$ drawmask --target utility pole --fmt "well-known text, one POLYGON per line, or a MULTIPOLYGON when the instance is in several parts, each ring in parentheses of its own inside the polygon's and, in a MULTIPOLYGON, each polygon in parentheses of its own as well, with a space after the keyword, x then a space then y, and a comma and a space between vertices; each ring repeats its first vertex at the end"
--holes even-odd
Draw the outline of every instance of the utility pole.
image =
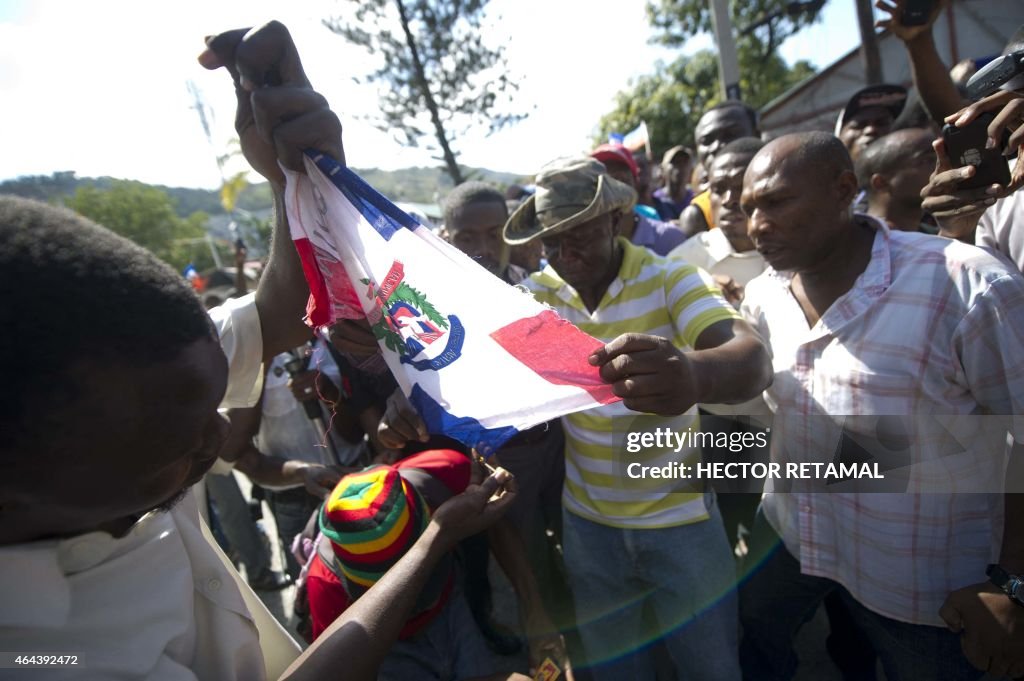
POLYGON ((877 38, 874 27, 874 18, 871 0, 855 0, 862 43, 861 52, 864 64, 866 84, 871 85, 882 83, 883 79, 880 56, 877 38))
POLYGON ((709 0, 712 12, 712 22, 718 48, 719 76, 721 89, 726 99, 741 100, 740 76, 737 56, 728 5, 728 0, 709 0))

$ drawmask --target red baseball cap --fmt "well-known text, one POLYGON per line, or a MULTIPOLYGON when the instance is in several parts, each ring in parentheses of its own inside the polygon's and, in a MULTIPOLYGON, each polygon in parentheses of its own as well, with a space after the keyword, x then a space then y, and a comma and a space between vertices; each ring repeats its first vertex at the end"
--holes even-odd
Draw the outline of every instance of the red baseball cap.
POLYGON ((608 161, 623 163, 628 166, 633 176, 635 182, 639 180, 639 170, 635 160, 632 154, 628 148, 621 144, 615 143, 607 143, 599 146, 591 152, 590 156, 604 163, 608 161))

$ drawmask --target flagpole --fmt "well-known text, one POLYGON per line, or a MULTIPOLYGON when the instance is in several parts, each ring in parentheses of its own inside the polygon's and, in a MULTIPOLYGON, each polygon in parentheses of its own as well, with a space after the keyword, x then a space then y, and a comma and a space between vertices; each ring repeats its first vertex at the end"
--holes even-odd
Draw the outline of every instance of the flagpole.
POLYGON ((728 5, 728 0, 709 0, 712 10, 712 22, 719 54, 719 65, 720 87, 726 99, 741 100, 739 65, 733 35, 728 5))

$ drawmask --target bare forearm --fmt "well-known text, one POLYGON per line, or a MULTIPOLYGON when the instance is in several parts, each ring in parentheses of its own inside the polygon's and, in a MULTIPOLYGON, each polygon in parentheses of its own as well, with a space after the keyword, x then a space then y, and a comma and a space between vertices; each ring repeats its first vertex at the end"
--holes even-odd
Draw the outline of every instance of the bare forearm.
POLYGON ((266 455, 258 451, 255 447, 250 445, 247 451, 236 461, 235 469, 244 474, 257 484, 269 488, 282 488, 295 487, 303 485, 302 470, 311 465, 304 462, 266 455))
POLYGON ((262 404, 260 401, 256 407, 232 409, 228 410, 228 418, 231 424, 231 428, 218 456, 228 462, 236 462, 244 456, 253 446, 252 441, 258 432, 261 420, 262 404))
POLYGON ((931 117, 940 127, 943 125, 945 117, 959 110, 963 105, 962 99, 937 51, 931 31, 928 31, 906 43, 911 62, 913 80, 923 104, 931 117))
POLYGON ((754 398, 770 385, 772 377, 771 360, 762 340, 756 335, 745 333, 737 335, 717 347, 691 352, 688 356, 696 372, 700 395, 699 403, 720 404, 739 403, 754 398))
POLYGON ((351 606, 290 666, 281 679, 291 681, 335 679, 343 678, 347 681, 370 681, 376 678, 378 667, 397 638, 433 568, 448 548, 440 539, 438 526, 431 523, 410 550, 372 587, 351 606))
POLYGON ((505 519, 495 524, 488 532, 492 552, 511 583, 526 617, 542 607, 536 582, 526 557, 526 547, 516 528, 505 519))
POLYGON ((283 197, 283 191, 275 189, 275 224, 269 261, 256 292, 256 303, 263 333, 264 359, 268 361, 281 352, 302 344, 311 337, 311 332, 303 321, 309 289, 303 273, 300 259, 291 238, 283 197))

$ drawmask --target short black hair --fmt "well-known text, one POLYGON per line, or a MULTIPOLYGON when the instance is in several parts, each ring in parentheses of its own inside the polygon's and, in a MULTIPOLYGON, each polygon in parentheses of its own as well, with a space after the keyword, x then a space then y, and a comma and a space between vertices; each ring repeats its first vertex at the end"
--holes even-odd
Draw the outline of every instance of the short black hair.
POLYGON ((727 154, 756 154, 766 143, 758 137, 741 137, 725 145, 722 149, 718 151, 716 158, 720 157, 727 154))
POLYGON ((31 414, 23 413, 29 396, 66 395, 70 389, 69 368, 78 360, 105 361, 138 366, 173 358, 192 342, 214 334, 209 316, 184 278, 148 251, 69 210, 21 198, 0 195, 0 343, 0 373, 6 382, 0 393, 0 452, 17 447, 31 414))
MULTIPOLYGON (((907 166, 910 155, 906 139, 902 144, 900 140, 907 134, 900 131, 894 131, 875 140, 863 150, 854 164, 859 186, 871 193, 871 177, 875 174, 889 175, 907 166)), ((922 135, 927 133, 927 129, 909 128, 905 130, 921 130, 922 135)))
POLYGON ((906 162, 905 151, 898 145, 886 141, 886 135, 866 147, 859 156, 855 164, 855 170, 859 186, 866 189, 870 189, 871 177, 876 174, 888 174, 904 166, 906 162))
POLYGON ((748 119, 755 134, 759 133, 759 124, 757 111, 742 101, 737 100, 727 99, 712 106, 706 109, 701 116, 702 118, 712 111, 729 108, 739 108, 744 112, 748 119))
POLYGON ((444 221, 446 230, 450 232, 452 221, 465 206, 480 203, 497 203, 506 206, 506 199, 504 195, 492 186, 483 182, 471 181, 458 185, 449 193, 444 202, 444 221))
POLYGON ((839 138, 830 133, 819 131, 810 131, 785 135, 772 142, 789 139, 799 142, 797 148, 785 158, 785 162, 797 164, 801 168, 816 168, 829 171, 832 177, 837 177, 844 171, 854 172, 854 167, 849 152, 839 138))

